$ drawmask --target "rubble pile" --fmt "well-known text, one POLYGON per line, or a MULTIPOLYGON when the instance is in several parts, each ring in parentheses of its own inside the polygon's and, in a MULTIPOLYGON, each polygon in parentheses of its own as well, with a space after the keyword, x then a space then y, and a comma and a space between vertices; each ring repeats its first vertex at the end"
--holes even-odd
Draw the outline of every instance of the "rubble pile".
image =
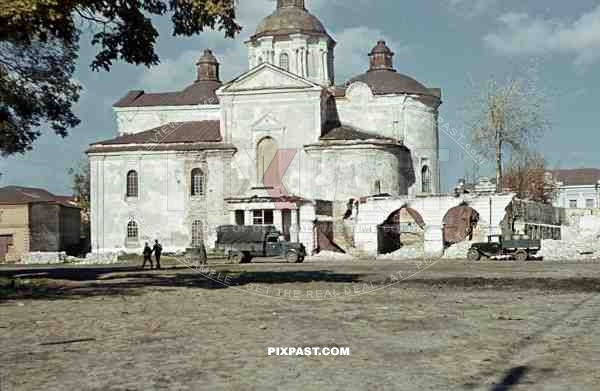
POLYGON ((590 240, 581 239, 572 241, 566 240, 542 240, 542 247, 537 255, 542 256, 544 260, 567 260, 590 259, 596 259, 600 258, 600 243, 596 240, 590 240))
POLYGON ((25 253, 21 256, 21 264, 56 264, 65 263, 67 256, 65 252, 29 252, 25 253))
POLYGON ((76 258, 74 263, 83 264, 115 264, 119 262, 119 253, 113 252, 109 252, 105 253, 87 253, 85 259, 76 258))
POLYGON ((388 254, 382 254, 377 256, 376 260, 396 260, 413 259, 424 258, 424 251, 422 246, 405 246, 400 249, 388 254))
POLYGON ((451 246, 446 249, 442 258, 445 259, 466 259, 468 251, 471 247, 474 241, 465 240, 465 241, 455 244, 451 246))
POLYGON ((339 261, 351 261, 354 259, 352 255, 343 253, 328 251, 322 251, 317 254, 311 255, 313 256, 308 257, 309 260, 327 260, 332 261, 330 260, 339 261))

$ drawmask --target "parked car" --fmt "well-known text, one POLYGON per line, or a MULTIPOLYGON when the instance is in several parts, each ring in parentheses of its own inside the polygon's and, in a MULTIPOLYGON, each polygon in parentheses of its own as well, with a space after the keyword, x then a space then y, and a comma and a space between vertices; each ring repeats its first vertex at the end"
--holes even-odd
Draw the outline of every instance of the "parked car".
POLYGON ((473 243, 467 254, 467 258, 472 261, 477 261, 484 257, 489 257, 507 255, 519 261, 527 261, 532 255, 536 255, 541 248, 541 241, 529 239, 527 236, 514 236, 513 239, 507 240, 500 235, 490 235, 487 242, 473 243))
POLYGON ((215 247, 224 251, 230 261, 237 263, 249 263, 254 257, 263 257, 280 258, 284 259, 288 262, 301 263, 306 256, 306 248, 300 243, 295 243, 285 240, 275 226, 249 226, 227 225, 218 227, 217 232, 217 239, 215 247))

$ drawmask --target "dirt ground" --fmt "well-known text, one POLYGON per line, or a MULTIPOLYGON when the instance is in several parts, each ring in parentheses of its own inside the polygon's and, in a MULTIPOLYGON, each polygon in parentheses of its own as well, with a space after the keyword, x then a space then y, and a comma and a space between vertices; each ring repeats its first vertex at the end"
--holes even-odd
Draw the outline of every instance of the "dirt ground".
POLYGON ((130 265, 108 267, 0 268, 0 390, 269 390, 600 390, 600 262, 533 262, 529 263, 441 261, 432 265, 407 261, 364 261, 347 263, 321 261, 298 264, 211 265, 202 272, 211 273, 209 278, 179 265, 160 271, 140 271, 130 265), (350 356, 268 356, 268 347, 350 347, 350 356))

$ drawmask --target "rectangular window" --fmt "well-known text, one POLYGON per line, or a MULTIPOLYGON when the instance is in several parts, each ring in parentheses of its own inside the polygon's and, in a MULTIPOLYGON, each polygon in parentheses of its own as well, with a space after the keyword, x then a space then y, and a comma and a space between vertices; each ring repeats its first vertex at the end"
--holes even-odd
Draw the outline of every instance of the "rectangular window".
POLYGON ((245 211, 243 210, 236 210, 235 213, 235 221, 236 225, 244 225, 245 223, 245 211))
POLYGON ((590 208, 590 209, 595 207, 594 203, 594 199, 586 199, 586 208, 590 208))
POLYGON ((273 210, 254 210, 253 213, 253 225, 272 225, 274 221, 273 214, 273 210))
POLYGON ((569 200, 569 208, 577 208, 577 200, 569 200))

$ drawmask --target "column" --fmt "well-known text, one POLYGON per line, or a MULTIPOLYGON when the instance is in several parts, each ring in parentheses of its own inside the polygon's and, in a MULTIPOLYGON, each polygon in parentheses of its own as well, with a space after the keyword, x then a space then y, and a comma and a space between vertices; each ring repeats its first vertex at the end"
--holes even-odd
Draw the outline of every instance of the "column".
POLYGON ((253 225, 253 211, 251 210, 245 210, 245 214, 244 223, 246 225, 253 225))
POLYGON ((273 224, 279 232, 283 232, 282 215, 282 213, 280 209, 277 209, 273 210, 273 224))
POLYGON ((436 226, 428 226, 425 228, 424 239, 424 252, 426 256, 440 256, 443 252, 443 231, 442 227, 436 226))
POLYGON ((292 209, 291 212, 291 219, 290 234, 290 238, 292 242, 298 242, 299 240, 299 227, 298 223, 299 211, 296 209, 292 209))

